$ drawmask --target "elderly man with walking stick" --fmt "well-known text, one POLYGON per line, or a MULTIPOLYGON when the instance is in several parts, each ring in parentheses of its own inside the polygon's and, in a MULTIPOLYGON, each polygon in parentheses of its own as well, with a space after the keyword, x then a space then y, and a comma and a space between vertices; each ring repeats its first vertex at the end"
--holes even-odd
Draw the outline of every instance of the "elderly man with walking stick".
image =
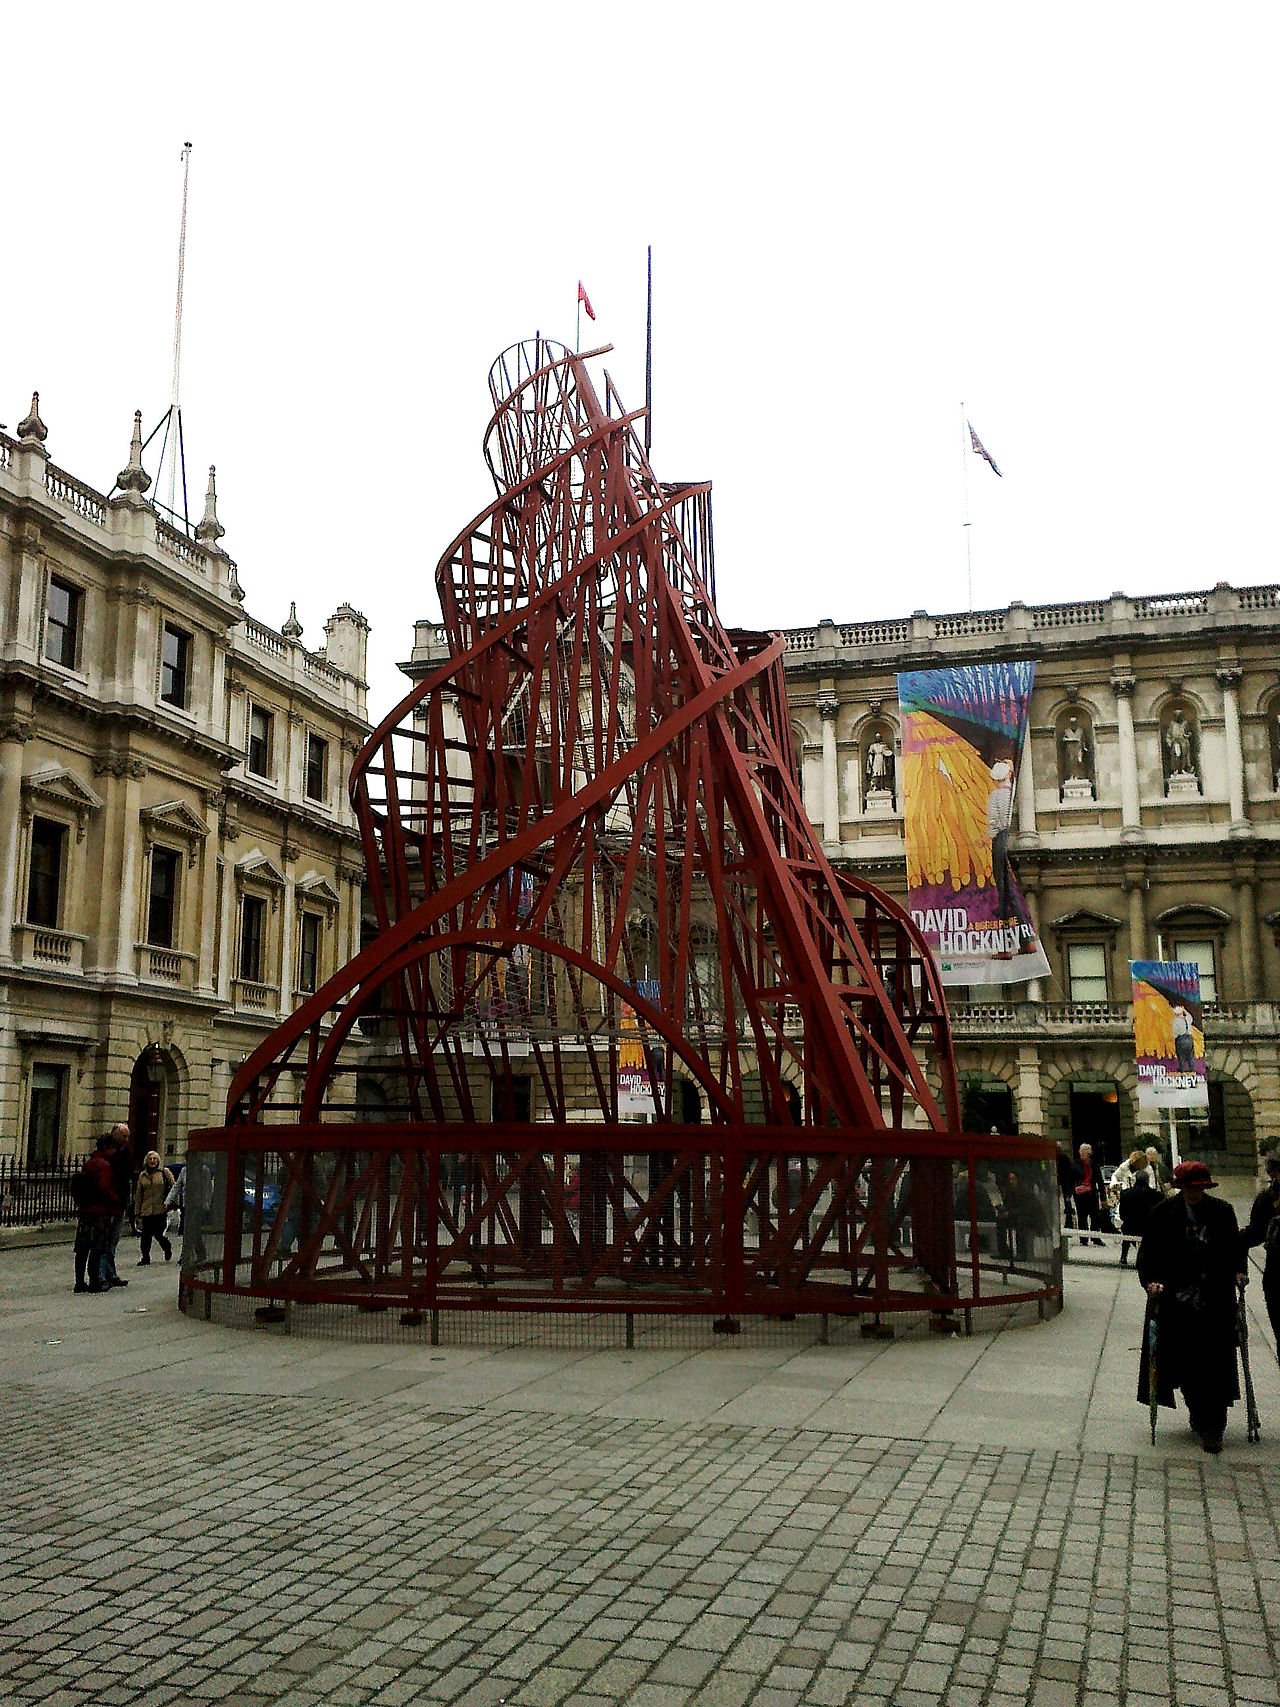
POLYGON ((1228 1409, 1239 1397, 1237 1288, 1246 1284, 1237 1218, 1230 1204, 1205 1196, 1215 1185, 1210 1168, 1202 1162, 1187 1159, 1173 1171, 1175 1195, 1151 1209, 1137 1257, 1137 1271, 1149 1299, 1148 1335, 1144 1336, 1139 1381, 1138 1402, 1173 1407, 1175 1391, 1180 1388, 1189 1413, 1190 1425, 1207 1454, 1221 1453, 1228 1409), (1152 1384, 1152 1354, 1158 1347, 1158 1364, 1152 1384), (1154 1348, 1149 1324, 1153 1318, 1157 1329, 1154 1348))

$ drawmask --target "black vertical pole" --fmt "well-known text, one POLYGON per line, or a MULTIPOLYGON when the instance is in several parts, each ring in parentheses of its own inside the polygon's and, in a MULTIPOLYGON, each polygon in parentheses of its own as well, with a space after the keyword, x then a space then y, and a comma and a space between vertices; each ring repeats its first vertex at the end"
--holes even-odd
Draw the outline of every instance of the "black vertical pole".
POLYGON ((647 246, 647 298, 646 321, 645 413, 645 448, 646 458, 650 456, 652 440, 652 305, 653 301, 652 284, 652 245, 647 246))

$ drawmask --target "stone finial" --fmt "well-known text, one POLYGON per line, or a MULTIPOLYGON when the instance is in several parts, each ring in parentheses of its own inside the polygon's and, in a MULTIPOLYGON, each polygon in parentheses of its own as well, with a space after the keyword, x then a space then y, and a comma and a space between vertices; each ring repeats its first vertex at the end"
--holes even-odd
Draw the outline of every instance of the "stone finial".
POLYGON ((243 603, 245 597, 245 593, 238 580, 237 567, 236 562, 227 556, 226 560, 228 568, 228 591, 231 597, 237 601, 243 603))
POLYGON ((43 445, 48 435, 48 431, 39 414, 39 392, 33 391, 30 412, 18 425, 17 430, 19 438, 25 444, 43 445))
POLYGON ((297 617, 296 601, 291 601, 289 616, 282 626, 281 633, 284 638, 292 643, 300 643, 303 632, 303 628, 297 617))
POLYGON ((217 549, 217 543, 226 533, 218 518, 216 511, 216 466, 210 465, 203 517, 195 529, 196 540, 207 550, 217 549))
POLYGON ((141 410, 134 413, 134 423, 128 463, 118 475, 116 483, 121 492, 137 494, 140 498, 151 485, 151 480, 142 465, 141 410))

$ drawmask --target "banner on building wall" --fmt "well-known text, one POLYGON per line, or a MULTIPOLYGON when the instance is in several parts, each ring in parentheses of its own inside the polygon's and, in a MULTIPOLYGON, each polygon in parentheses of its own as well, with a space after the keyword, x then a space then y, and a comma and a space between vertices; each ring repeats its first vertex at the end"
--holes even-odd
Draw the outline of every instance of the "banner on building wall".
POLYGON ((1198 966, 1191 962, 1131 961, 1139 1108, 1207 1107, 1208 1087, 1198 966))
POLYGON ((936 957, 945 986, 1024 981, 1048 975, 1048 964, 1011 866, 1009 851, 1017 771, 1029 708, 1035 664, 1025 661, 966 665, 900 673, 897 678, 902 727, 903 793, 909 909, 936 957))
MULTIPOLYGON (((657 1114, 656 1088, 646 1062, 644 1025, 630 1004, 623 1002, 621 1013, 621 1034, 618 1051, 618 1114, 657 1114)), ((635 988, 641 998, 656 1006, 661 1002, 661 985, 659 980, 636 980, 635 988)), ((662 1048, 651 1044, 649 1054, 657 1074, 663 1070, 662 1048)))

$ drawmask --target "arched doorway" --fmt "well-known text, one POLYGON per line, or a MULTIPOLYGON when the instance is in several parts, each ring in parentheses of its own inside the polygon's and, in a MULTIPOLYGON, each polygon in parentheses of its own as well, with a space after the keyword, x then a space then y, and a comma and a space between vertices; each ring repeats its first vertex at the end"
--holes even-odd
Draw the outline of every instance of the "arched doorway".
POLYGON ((131 1149, 135 1170, 150 1149, 158 1151, 163 1157, 166 1153, 165 1141, 169 1103, 169 1086, 173 1071, 172 1062, 160 1044, 151 1044, 136 1060, 131 1074, 128 1121, 131 1135, 131 1149))

